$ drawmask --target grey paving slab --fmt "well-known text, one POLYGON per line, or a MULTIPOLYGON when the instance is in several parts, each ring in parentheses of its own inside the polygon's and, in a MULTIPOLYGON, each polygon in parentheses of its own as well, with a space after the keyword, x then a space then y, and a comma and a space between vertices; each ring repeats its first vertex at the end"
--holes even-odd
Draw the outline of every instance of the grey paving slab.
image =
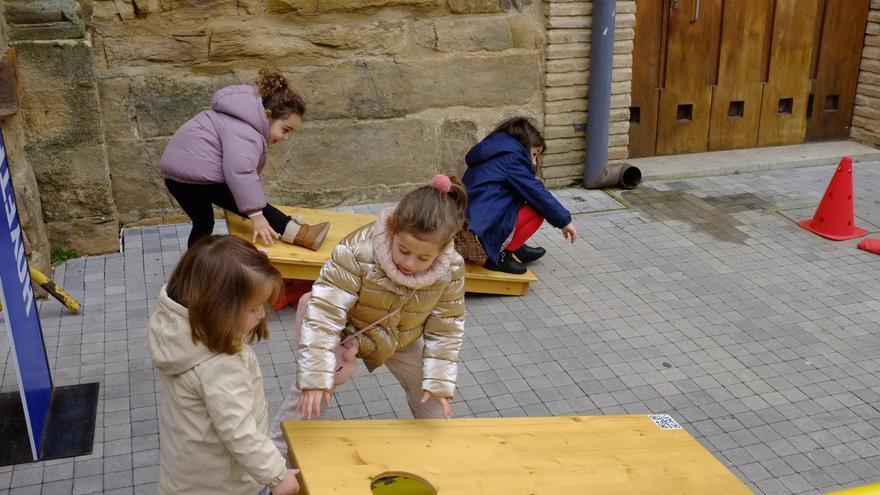
MULTIPOLYGON (((646 181, 636 190, 621 192, 562 190, 557 195, 572 210, 581 239, 573 247, 547 225, 531 241, 549 252, 531 267, 540 279, 523 297, 467 296, 467 333, 455 410, 457 416, 478 417, 667 413, 757 493, 814 494, 880 481, 880 305, 876 290, 880 272, 880 257, 855 249, 857 241, 826 241, 798 227, 793 221, 813 211, 836 167, 825 166, 714 177, 646 181)), ((56 270, 55 280, 83 303, 83 314, 71 315, 52 299, 39 304, 48 355, 57 384, 101 382, 94 453, 74 459, 0 467, 0 493, 154 493, 158 472, 158 405, 161 394, 146 349, 145 326, 154 298, 186 245, 188 224, 125 229, 123 253, 70 260, 56 270)), ((354 380, 338 389, 328 418, 410 417, 402 392, 384 367, 369 375, 362 366, 354 380)), ((273 414, 288 391, 295 368, 291 342, 295 313, 289 308, 269 314, 271 338, 255 346, 264 375, 266 394, 273 414)), ((856 214, 865 224, 880 225, 880 162, 857 163, 854 184, 856 214)), ((0 392, 15 391, 17 386, 5 333, 0 336, 0 392)), ((342 210, 376 214, 389 203, 338 208, 342 210)))

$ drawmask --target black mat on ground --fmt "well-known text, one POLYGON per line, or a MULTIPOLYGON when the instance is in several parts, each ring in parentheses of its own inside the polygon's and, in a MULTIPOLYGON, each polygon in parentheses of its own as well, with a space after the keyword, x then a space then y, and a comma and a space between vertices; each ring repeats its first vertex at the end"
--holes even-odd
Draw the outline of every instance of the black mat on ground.
POLYGON ((32 460, 27 431, 27 425, 21 404, 20 395, 18 391, 0 394, 0 466, 4 466, 28 462, 32 460))
MULTIPOLYGON (((92 452, 96 420, 96 411, 99 389, 99 383, 86 384, 57 387, 53 390, 53 395, 43 440, 41 460, 56 459, 90 454, 92 452)), ((32 460, 27 428, 19 392, 0 394, 0 466, 31 462, 32 460)))
POLYGON ((99 383, 83 384, 59 387, 55 388, 45 431, 41 459, 46 460, 64 458, 88 454, 92 453, 96 419, 96 412, 99 390, 99 383))

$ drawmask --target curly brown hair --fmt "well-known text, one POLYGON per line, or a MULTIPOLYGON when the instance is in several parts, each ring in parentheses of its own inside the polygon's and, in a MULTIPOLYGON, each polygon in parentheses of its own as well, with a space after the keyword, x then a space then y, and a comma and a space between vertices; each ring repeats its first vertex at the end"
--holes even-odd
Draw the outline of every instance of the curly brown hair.
POLYGON ((259 76, 256 82, 265 109, 271 111, 271 119, 285 119, 291 114, 296 114, 303 118, 306 111, 306 106, 301 96, 292 89, 291 89, 287 80, 281 73, 273 69, 264 69, 259 70, 259 76))

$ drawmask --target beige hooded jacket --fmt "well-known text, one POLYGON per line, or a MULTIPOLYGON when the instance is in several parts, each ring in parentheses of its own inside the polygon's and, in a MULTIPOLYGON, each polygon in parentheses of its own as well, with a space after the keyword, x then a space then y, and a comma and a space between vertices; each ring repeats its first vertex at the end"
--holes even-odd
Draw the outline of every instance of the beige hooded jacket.
POLYGON ((393 209, 387 209, 380 214, 378 220, 350 234, 336 247, 312 288, 302 327, 297 360, 297 378, 300 389, 332 389, 336 364, 333 350, 343 336, 355 333, 403 305, 402 310, 376 327, 359 336, 358 357, 362 358, 370 371, 380 366, 396 352, 424 336, 422 388, 439 397, 453 397, 457 376, 457 369, 464 331, 464 294, 465 268, 463 259, 455 250, 452 242, 445 246, 430 268, 413 275, 405 275, 396 267, 391 257, 392 231, 386 226, 393 209))
POLYGON ((266 485, 276 484, 286 473, 285 461, 267 436, 268 414, 260 368, 253 350, 246 344, 238 354, 216 354, 201 343, 193 344, 187 309, 169 298, 163 286, 148 325, 148 344, 153 363, 160 372, 164 392, 160 416, 160 471, 158 493, 179 495, 228 494, 254 495, 266 485))

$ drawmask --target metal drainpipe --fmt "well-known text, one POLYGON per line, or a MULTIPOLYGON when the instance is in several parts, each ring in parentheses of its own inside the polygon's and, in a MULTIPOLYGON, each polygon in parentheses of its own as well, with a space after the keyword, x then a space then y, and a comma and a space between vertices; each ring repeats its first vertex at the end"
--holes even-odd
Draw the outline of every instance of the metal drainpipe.
POLYGON ((616 0, 593 0, 589 77, 588 106, 586 134, 586 153, 583 183, 586 188, 597 188, 618 185, 628 188, 635 187, 641 179, 641 173, 638 168, 621 163, 608 166, 608 142, 614 41, 616 6, 616 0))

